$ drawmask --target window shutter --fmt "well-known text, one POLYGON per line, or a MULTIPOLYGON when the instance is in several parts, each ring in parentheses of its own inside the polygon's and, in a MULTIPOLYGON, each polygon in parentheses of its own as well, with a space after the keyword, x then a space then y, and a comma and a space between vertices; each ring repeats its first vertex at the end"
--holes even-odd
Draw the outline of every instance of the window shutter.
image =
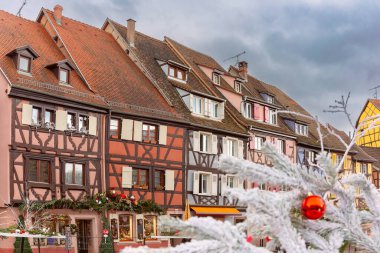
POLYGON ((189 97, 190 97, 189 102, 190 100, 189 108, 191 112, 194 112, 194 107, 193 109, 194 101, 193 103, 194 99, 194 98, 193 94, 190 94, 189 97))
POLYGON ((133 138, 134 141, 138 141, 141 142, 142 140, 142 122, 140 121, 134 121, 134 125, 133 138))
POLYGON ((254 111, 253 115, 255 120, 258 120, 259 118, 259 113, 260 115, 259 108, 259 104, 258 106, 255 102, 254 106, 254 110, 252 111, 254 111))
POLYGON ((32 112, 33 106, 29 104, 23 104, 22 107, 22 124, 29 125, 33 124, 32 123, 32 112))
POLYGON ((360 167, 360 163, 358 162, 356 162, 356 171, 355 169, 356 174, 362 173, 361 172, 360 167))
POLYGON ((56 112, 56 116, 55 129, 61 131, 65 131, 67 128, 67 112, 62 110, 57 110, 56 112))
POLYGON ((337 164, 337 155, 334 153, 332 153, 331 156, 332 163, 335 167, 337 164))
POLYGON ((193 151, 200 151, 200 132, 193 131, 193 151))
POLYGON ((227 152, 227 137, 223 137, 222 141, 223 139, 223 154, 225 154, 226 156, 227 152))
POLYGON ((159 128, 159 144, 162 145, 166 145, 167 143, 167 126, 165 125, 160 125, 159 128))
POLYGON ((245 113, 245 102, 241 102, 240 111, 241 109, 241 114, 245 117, 246 116, 245 113))
POLYGON ((128 140, 133 140, 133 122, 135 121, 128 119, 124 119, 122 120, 121 133, 121 139, 128 140))
POLYGON ((166 170, 165 173, 165 190, 170 191, 174 191, 174 183, 175 179, 174 174, 174 170, 166 170))
POLYGON ((193 179, 193 194, 199 194, 199 173, 198 171, 194 171, 193 176, 194 174, 193 179))
POLYGON ((223 120, 224 118, 224 110, 225 104, 226 103, 223 102, 219 103, 218 108, 218 113, 217 111, 218 117, 219 119, 223 120))
POLYGON ((89 134, 92 135, 96 135, 97 133, 97 117, 91 116, 89 116, 89 134))
POLYGON ((227 176, 225 175, 221 175, 221 188, 220 186, 221 190, 221 195, 224 195, 224 192, 227 188, 227 176))
POLYGON ((254 149, 255 145, 255 137, 253 136, 251 136, 249 140, 249 147, 251 150, 254 149))
POLYGON ((240 178, 237 179, 238 183, 237 188, 242 189, 244 189, 244 180, 240 178))
POLYGON ((269 122, 269 108, 268 107, 264 107, 264 120, 265 122, 269 122))
POLYGON ((204 115, 206 116, 210 116, 210 100, 206 98, 204 100, 204 115))
POLYGON ((244 157, 244 142, 241 140, 239 140, 237 141, 238 145, 238 158, 243 159, 244 157))
POLYGON ((215 196, 218 195, 218 175, 216 174, 212 174, 211 177, 212 177, 211 182, 212 180, 211 185, 211 195, 215 196))
POLYGON ((132 188, 132 167, 123 167, 122 170, 122 188, 132 188))
POLYGON ((213 154, 217 154, 218 152, 218 143, 217 139, 218 141, 217 135, 212 135, 211 138, 212 136, 211 140, 212 138, 211 144, 212 142, 211 153, 213 154))

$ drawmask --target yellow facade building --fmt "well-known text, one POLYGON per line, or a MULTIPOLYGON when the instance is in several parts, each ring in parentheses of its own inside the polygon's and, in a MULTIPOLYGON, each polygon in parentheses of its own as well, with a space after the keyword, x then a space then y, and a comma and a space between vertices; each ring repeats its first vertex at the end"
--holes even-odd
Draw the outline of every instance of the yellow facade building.
MULTIPOLYGON (((374 99, 369 99, 363 109, 360 115, 356 124, 356 128, 360 126, 359 130, 363 131, 367 129, 372 126, 374 121, 373 117, 378 116, 380 116, 380 100, 374 99)), ((380 127, 379 123, 376 123, 377 127, 368 131, 365 135, 359 138, 358 137, 357 144, 360 146, 372 147, 376 147, 379 148, 380 146, 380 127)))

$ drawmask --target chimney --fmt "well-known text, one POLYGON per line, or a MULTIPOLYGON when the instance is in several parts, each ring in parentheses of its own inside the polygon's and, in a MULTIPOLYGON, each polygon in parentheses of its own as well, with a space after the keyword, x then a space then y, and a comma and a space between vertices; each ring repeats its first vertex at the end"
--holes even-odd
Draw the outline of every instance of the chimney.
POLYGON ((136 21, 132 19, 128 19, 127 22, 127 40, 129 44, 131 47, 135 47, 135 25, 136 21))
POLYGON ((238 70, 240 75, 246 80, 247 80, 248 72, 248 63, 246 61, 242 61, 238 63, 238 70))
POLYGON ((54 17, 57 23, 57 24, 61 25, 62 24, 61 20, 62 22, 62 15, 63 7, 61 5, 57 4, 56 6, 55 4, 54 11, 54 17))

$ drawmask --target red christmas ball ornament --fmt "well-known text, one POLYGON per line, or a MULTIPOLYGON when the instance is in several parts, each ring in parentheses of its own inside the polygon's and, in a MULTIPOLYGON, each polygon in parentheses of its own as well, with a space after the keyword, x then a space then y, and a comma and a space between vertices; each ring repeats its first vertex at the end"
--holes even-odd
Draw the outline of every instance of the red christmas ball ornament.
POLYGON ((253 239, 252 235, 248 235, 246 239, 247 242, 250 243, 251 243, 253 239))
POLYGON ((126 199, 126 195, 123 193, 121 194, 120 195, 121 199, 126 199))
POLYGON ((320 219, 324 215, 326 207, 325 201, 324 201, 322 197, 316 195, 312 195, 307 197, 302 201, 302 207, 301 205, 302 212, 305 217, 309 219, 314 220, 320 219))
POLYGON ((19 233, 24 234, 25 232, 25 230, 21 230, 21 232, 19 233))
POLYGON ((108 235, 109 233, 110 232, 106 229, 103 230, 103 235, 108 235))
POLYGON ((267 236, 266 236, 265 240, 267 241, 265 242, 270 242, 271 241, 271 237, 267 236))

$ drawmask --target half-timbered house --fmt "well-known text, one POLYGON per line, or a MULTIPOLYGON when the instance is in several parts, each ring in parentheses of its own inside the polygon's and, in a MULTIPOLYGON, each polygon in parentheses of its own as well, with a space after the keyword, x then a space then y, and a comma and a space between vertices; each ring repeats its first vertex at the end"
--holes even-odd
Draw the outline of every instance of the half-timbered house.
MULTIPOLYGON (((0 205, 5 211, 9 211, 10 207, 33 201, 46 201, 65 198, 77 201, 102 191, 101 164, 104 131, 102 127, 107 109, 107 104, 87 86, 74 62, 61 53, 51 38, 40 24, 0 11, 1 28, 0 33, 0 68, 1 102, 2 108, 0 124, 2 131, 0 143, 2 161, 0 165, 2 173, 0 180, 0 205)), ((52 224, 55 228, 52 232, 63 233, 64 225, 77 224, 80 233, 100 233, 100 220, 95 212, 82 213, 66 210, 57 212, 66 216, 65 220, 52 224)), ((44 240, 41 244, 45 247, 54 247, 55 252, 64 251, 64 245, 59 246, 63 241, 52 240, 48 241, 44 240)), ((0 252, 13 248, 12 239, 1 242, 0 252)), ((94 249, 99 245, 96 239, 89 243, 79 236, 78 243, 87 243, 90 249, 94 249)), ((18 211, 5 213, 15 221, 18 211)))
POLYGON ((135 24, 134 20, 128 20, 128 28, 111 20, 107 20, 102 28, 111 34, 119 44, 145 73, 149 77, 157 82, 157 86, 161 87, 170 97, 176 108, 185 116, 188 123, 188 130, 185 136, 185 143, 186 193, 186 198, 195 214, 201 216, 210 215, 222 219, 229 219, 234 221, 235 217, 240 216, 235 203, 229 203, 222 193, 226 187, 244 187, 243 180, 239 180, 232 175, 225 175, 217 170, 219 155, 223 153, 242 158, 245 157, 245 145, 247 137, 246 131, 225 109, 225 98, 219 94, 215 94, 206 86, 202 82, 194 72, 191 64, 177 55, 170 47, 166 40, 161 41, 135 31, 135 24))
MULTIPOLYGON (((173 105, 166 91, 157 86, 155 81, 149 79, 129 57, 127 53, 121 48, 110 34, 105 31, 62 16, 62 8, 55 8, 53 12, 43 9, 40 14, 38 20, 61 47, 62 52, 70 56, 71 60, 76 63, 90 87, 104 98, 110 106, 105 123, 105 141, 104 178, 105 190, 113 193, 120 194, 136 201, 145 200, 150 200, 162 207, 169 212, 182 214, 184 205, 184 140, 187 133, 185 126, 186 121, 173 105)), ((157 214, 149 213, 137 214, 125 211, 112 212, 108 214, 115 242, 115 249, 145 243, 151 247, 158 247, 165 246, 167 242, 155 239, 159 233, 157 225, 157 214)))

